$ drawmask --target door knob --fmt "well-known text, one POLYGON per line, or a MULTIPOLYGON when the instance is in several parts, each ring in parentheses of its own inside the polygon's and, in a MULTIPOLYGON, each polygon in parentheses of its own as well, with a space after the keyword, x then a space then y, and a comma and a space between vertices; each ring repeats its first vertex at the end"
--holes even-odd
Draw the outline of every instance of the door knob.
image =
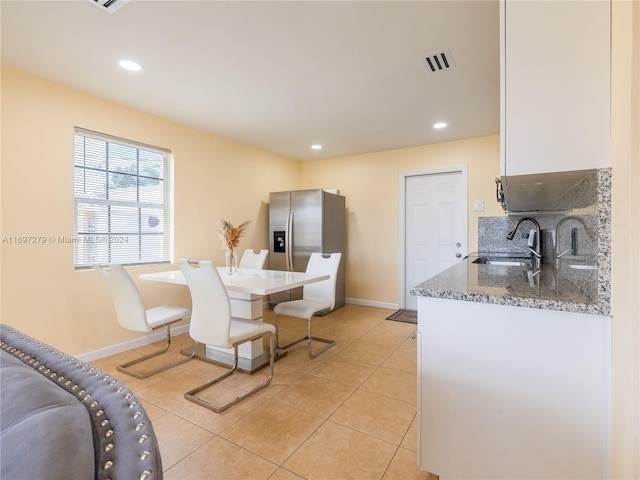
POLYGON ((462 254, 461 256, 461 253, 456 253, 456 258, 461 258, 462 254))

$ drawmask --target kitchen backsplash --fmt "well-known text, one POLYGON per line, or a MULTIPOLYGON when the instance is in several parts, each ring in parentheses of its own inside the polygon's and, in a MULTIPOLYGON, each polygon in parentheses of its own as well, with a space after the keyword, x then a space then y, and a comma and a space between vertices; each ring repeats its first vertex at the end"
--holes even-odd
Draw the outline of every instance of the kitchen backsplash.
POLYGON ((543 263, 549 264, 592 298, 610 305, 611 237, 610 227, 611 217, 611 168, 596 170, 563 196, 555 211, 551 212, 539 211, 528 214, 493 217, 480 217, 478 221, 478 252, 512 253, 518 255, 529 255, 527 244, 529 231, 536 228, 532 222, 522 222, 512 242, 505 237, 523 216, 530 216, 536 219, 540 225, 542 233, 541 249, 543 256, 543 263), (558 260, 556 256, 565 252, 558 260))

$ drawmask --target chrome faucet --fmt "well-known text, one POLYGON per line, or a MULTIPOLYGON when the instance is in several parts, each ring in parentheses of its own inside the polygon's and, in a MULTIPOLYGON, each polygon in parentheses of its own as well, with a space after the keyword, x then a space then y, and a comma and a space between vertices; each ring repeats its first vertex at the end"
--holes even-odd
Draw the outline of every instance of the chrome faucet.
POLYGON ((567 254, 573 256, 577 256, 577 229, 575 228, 571 229, 571 246, 558 254, 560 226, 567 221, 576 221, 582 225, 587 236, 591 241, 596 236, 588 225, 584 223, 582 219, 577 216, 571 215, 562 218, 557 224, 555 230, 556 230, 555 239, 555 268, 558 269, 560 265, 560 259, 567 254))
POLYGON ((532 247, 528 247, 531 252, 535 258, 535 265, 538 270, 542 262, 541 245, 541 231, 540 224, 532 217, 526 216, 519 219, 519 220, 513 230, 508 233, 506 239, 511 241, 514 237, 519 226, 525 221, 530 221, 535 225, 536 229, 536 240, 535 244, 536 246, 535 251, 532 247))

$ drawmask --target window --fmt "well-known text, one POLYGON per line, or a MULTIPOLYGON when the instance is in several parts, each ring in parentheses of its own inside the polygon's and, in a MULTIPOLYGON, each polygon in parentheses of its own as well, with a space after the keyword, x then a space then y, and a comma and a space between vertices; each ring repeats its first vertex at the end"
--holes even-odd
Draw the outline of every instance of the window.
POLYGON ((76 268, 85 268, 97 263, 137 264, 171 262, 173 253, 173 216, 170 190, 171 172, 171 151, 76 128, 74 140, 74 188, 75 210, 74 264, 76 268))

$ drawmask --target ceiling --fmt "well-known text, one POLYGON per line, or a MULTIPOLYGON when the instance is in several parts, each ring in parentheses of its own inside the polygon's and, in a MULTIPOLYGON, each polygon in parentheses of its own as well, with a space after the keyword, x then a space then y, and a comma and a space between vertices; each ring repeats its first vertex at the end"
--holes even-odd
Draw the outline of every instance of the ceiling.
POLYGON ((163 117, 300 161, 389 150, 495 134, 499 132, 499 10, 497 1, 288 1, 206 1, 132 0, 111 14, 89 0, 5 1, 0 1, 2 63, 55 81, 163 117), (447 71, 428 73, 423 56, 448 48, 454 65, 447 71), (140 72, 125 71, 117 65, 120 59, 134 60, 143 66, 140 72), (449 125, 438 131, 431 126, 441 120, 449 125), (322 150, 311 150, 311 144, 322 144, 322 150))

